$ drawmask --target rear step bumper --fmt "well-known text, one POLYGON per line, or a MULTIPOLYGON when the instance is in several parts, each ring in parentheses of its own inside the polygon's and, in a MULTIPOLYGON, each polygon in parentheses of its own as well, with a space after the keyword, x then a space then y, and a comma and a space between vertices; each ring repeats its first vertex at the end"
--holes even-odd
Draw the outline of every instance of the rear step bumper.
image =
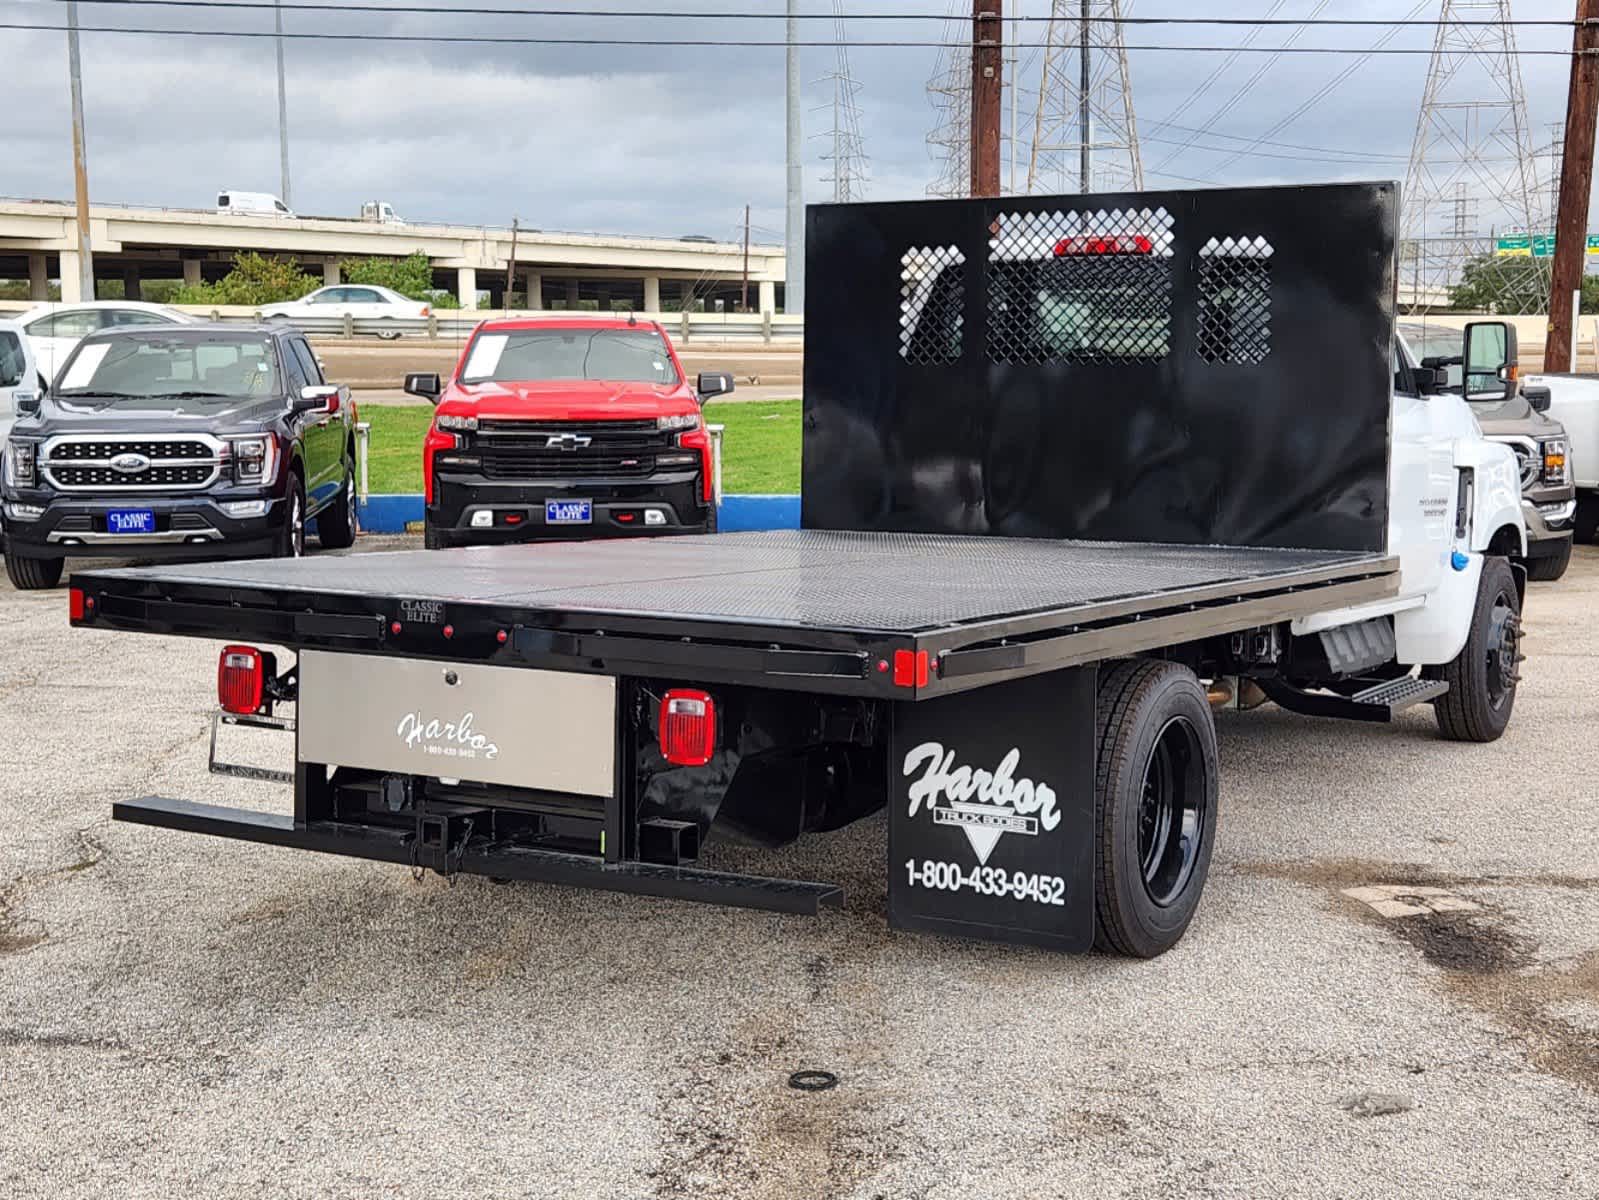
MULTIPOLYGON (((451 859, 454 871, 804 915, 818 915, 823 907, 842 907, 843 891, 836 885, 711 871, 638 862, 608 863, 595 857, 507 845, 474 849, 470 844, 451 859)), ((292 817, 169 798, 151 797, 113 804, 113 819, 285 847, 351 856, 405 865, 417 863, 414 835, 401 831, 332 820, 297 826, 292 817)))

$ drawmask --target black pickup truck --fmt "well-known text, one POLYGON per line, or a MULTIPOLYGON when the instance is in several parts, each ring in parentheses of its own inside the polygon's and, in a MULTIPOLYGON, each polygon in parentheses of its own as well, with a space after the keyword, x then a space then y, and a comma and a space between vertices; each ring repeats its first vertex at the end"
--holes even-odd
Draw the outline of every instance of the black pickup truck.
POLYGON ((5 447, 3 498, 6 573, 18 589, 50 588, 58 584, 67 555, 160 559, 302 555, 308 520, 315 518, 321 543, 326 548, 348 547, 356 533, 354 411, 346 389, 327 383, 303 334, 282 328, 202 325, 155 328, 131 327, 89 336, 80 343, 43 396, 22 406, 5 447))

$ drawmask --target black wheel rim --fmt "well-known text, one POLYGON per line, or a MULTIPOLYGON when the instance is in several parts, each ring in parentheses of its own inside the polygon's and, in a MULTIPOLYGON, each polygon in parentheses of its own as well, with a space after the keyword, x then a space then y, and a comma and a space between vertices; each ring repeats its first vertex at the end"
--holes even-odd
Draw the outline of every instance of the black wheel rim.
POLYGON ((1208 813, 1203 750, 1198 731, 1188 718, 1179 716, 1169 719, 1158 734, 1145 768, 1138 815, 1139 858, 1144 886, 1150 901, 1165 908, 1180 898, 1190 879, 1205 836, 1208 813))
POLYGON ((1514 598, 1502 589, 1496 596, 1491 610, 1486 648, 1486 688, 1489 704, 1496 711, 1501 710, 1511 700, 1518 680, 1519 646, 1519 616, 1514 598))

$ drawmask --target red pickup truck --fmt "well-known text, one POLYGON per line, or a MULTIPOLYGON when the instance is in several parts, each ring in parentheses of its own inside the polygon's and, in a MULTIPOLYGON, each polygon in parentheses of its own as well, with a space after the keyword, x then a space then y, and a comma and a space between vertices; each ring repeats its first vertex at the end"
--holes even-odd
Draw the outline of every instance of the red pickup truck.
POLYGON ((734 390, 730 373, 703 372, 690 382, 664 329, 657 323, 603 314, 559 313, 547 317, 489 320, 477 325, 447 383, 436 374, 407 374, 404 390, 436 402, 436 414, 424 441, 425 545, 430 548, 551 538, 713 532, 716 528, 711 445, 700 407, 705 399, 734 390))

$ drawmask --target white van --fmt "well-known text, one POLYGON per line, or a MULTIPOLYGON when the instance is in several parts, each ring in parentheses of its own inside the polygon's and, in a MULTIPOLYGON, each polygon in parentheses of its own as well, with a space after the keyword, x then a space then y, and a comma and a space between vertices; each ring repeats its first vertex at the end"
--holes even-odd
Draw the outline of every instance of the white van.
POLYGON ((296 214, 282 200, 270 194, 238 191, 223 191, 218 193, 216 211, 224 215, 261 215, 293 218, 296 214))
POLYGON ((364 202, 361 211, 361 219, 365 221, 387 224, 405 224, 404 219, 397 215, 393 207, 389 202, 381 201, 364 202))

